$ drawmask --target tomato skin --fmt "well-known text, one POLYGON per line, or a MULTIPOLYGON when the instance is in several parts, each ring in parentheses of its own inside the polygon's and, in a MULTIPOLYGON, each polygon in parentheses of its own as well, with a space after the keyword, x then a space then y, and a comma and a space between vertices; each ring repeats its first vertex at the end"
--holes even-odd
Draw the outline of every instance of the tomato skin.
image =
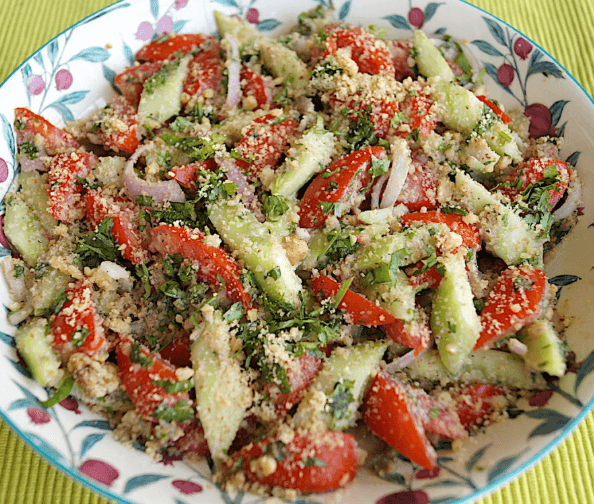
POLYGON ((450 230, 461 236, 463 246, 476 250, 480 250, 481 246, 480 234, 478 229, 475 225, 467 223, 461 215, 456 213, 451 213, 447 214, 437 210, 435 211, 405 213, 401 218, 404 224, 409 224, 413 222, 419 222, 442 223, 447 225, 450 230))
POLYGON ((501 119, 504 124, 507 124, 513 121, 505 112, 492 101, 482 95, 477 95, 478 99, 485 104, 501 119))
POLYGON ((392 57, 392 61, 395 68, 395 72, 394 76, 397 81, 402 81, 407 77, 415 78, 415 74, 412 68, 408 64, 411 46, 411 42, 406 42, 394 40, 391 47, 389 47, 392 57))
POLYGON ((183 337, 175 339, 159 352, 162 358, 167 360, 172 364, 178 367, 192 367, 190 344, 190 340, 188 335, 181 336, 183 337))
POLYGON ((242 66, 240 77, 244 97, 253 97, 256 102, 256 110, 267 104, 271 101, 266 85, 265 81, 263 77, 246 66, 242 66))
POLYGON ((323 365, 322 359, 313 356, 307 352, 296 359, 297 362, 295 366, 290 366, 287 370, 287 376, 291 390, 289 393, 282 393, 276 384, 269 384, 266 390, 274 403, 276 411, 282 415, 286 414, 292 407, 300 402, 308 388, 319 373, 323 365))
POLYGON ((455 398, 457 399, 456 410, 461 423, 467 430, 482 425, 487 418, 497 409, 492 400, 494 398, 506 396, 505 388, 486 384, 471 384, 462 387, 456 391, 455 398))
POLYGON ((429 346, 431 336, 431 332, 427 321, 423 319, 421 320, 406 321, 399 319, 395 319, 394 322, 384 325, 381 328, 385 335, 394 341, 414 350, 416 355, 429 346))
POLYGON ((202 161, 183 166, 173 167, 167 174, 168 177, 178 182, 183 188, 188 190, 190 193, 194 193, 196 189, 196 185, 198 170, 215 171, 218 167, 218 166, 214 158, 210 158, 202 161))
MULTIPOLYGON (((346 311, 353 324, 369 326, 373 326, 389 324, 396 320, 392 315, 382 308, 368 300, 363 296, 348 289, 338 306, 338 308, 346 311)), ((312 288, 316 294, 321 293, 321 298, 333 298, 340 288, 340 284, 334 280, 324 275, 320 275, 312 279, 312 288)))
POLYGON ((162 359, 138 343, 140 352, 144 358, 150 358, 150 363, 144 366, 139 363, 132 362, 130 358, 133 343, 132 339, 124 339, 116 346, 116 355, 118 367, 124 388, 135 406, 136 410, 144 420, 155 420, 153 413, 159 405, 163 404, 174 407, 179 401, 186 401, 189 405, 190 401, 188 392, 179 392, 171 395, 162 387, 153 383, 153 381, 160 380, 176 383, 179 381, 175 372, 175 367, 162 359))
POLYGON ((368 394, 365 400, 363 417, 366 424, 372 432, 414 463, 428 470, 434 470, 437 466, 437 455, 426 436, 418 410, 414 409, 415 393, 411 386, 389 376, 384 373, 379 373, 374 379, 368 394))
POLYGON ((545 294, 547 281, 544 271, 527 264, 516 267, 511 267, 503 271, 489 295, 484 308, 480 316, 482 331, 475 345, 474 350, 489 345, 509 335, 517 332, 524 326, 530 323, 539 317, 542 311, 541 302, 545 294))
POLYGON ((371 166, 372 158, 384 158, 387 152, 381 147, 366 147, 366 148, 353 152, 332 163, 310 183, 301 201, 299 208, 300 221, 299 226, 305 228, 320 228, 329 217, 320 206, 322 202, 333 203, 345 202, 359 187, 369 185, 371 178, 368 171, 371 166))
POLYGON ((184 257, 198 262, 200 267, 197 273, 198 278, 217 288, 220 284, 219 275, 224 282, 227 295, 233 302, 241 302, 245 309, 252 309, 251 298, 241 283, 239 267, 233 258, 222 249, 208 245, 202 241, 204 236, 199 230, 195 230, 185 227, 178 227, 166 224, 161 224, 150 230, 151 236, 151 247, 164 255, 172 255, 178 253, 184 257))
POLYGON ((133 107, 137 108, 140 100, 144 84, 148 79, 162 68, 164 62, 158 61, 144 63, 140 65, 130 67, 116 76, 114 80, 114 84, 121 92, 124 97, 133 107))
POLYGON ((65 222, 71 223, 83 216, 84 212, 82 198, 83 188, 79 182, 78 177, 85 179, 92 169, 98 162, 98 157, 91 153, 71 152, 56 155, 51 161, 48 178, 49 186, 48 196, 49 200, 49 211, 55 219, 65 222))
POLYGON ((284 446, 277 439, 267 439, 245 446, 233 458, 236 462, 241 459, 244 473, 248 480, 273 487, 278 487, 297 490, 303 492, 324 492, 339 489, 354 479, 357 469, 357 445, 353 436, 345 433, 332 431, 320 432, 297 432, 292 440, 284 446), (276 460, 275 469, 271 474, 265 475, 257 469, 257 464, 256 460, 266 454, 267 449, 274 453, 273 447, 280 445, 279 451, 286 456, 281 460, 276 460))
POLYGON ((48 155, 53 155, 70 150, 76 150, 82 148, 77 140, 70 134, 52 124, 43 117, 26 108, 15 108, 15 127, 17 143, 19 146, 24 142, 33 142, 37 134, 43 139, 43 145, 48 155))
POLYGON ((119 198, 107 196, 98 190, 90 190, 85 195, 85 205, 87 218, 96 226, 100 224, 106 217, 113 217, 113 225, 111 231, 113 237, 118 245, 123 246, 121 252, 121 256, 135 264, 140 264, 148 261, 150 257, 150 253, 142 235, 138 230, 134 223, 138 216, 137 210, 131 202, 123 198, 119 198))
POLYGON ((463 439, 468 437, 468 432, 465 425, 461 421, 457 412, 450 407, 443 404, 435 397, 426 393, 423 389, 411 387, 422 412, 422 422, 425 432, 436 434, 443 438, 452 439, 463 439))
POLYGON ((248 179, 254 180, 264 167, 276 167, 281 157, 289 147, 289 140, 293 135, 298 125, 296 121, 289 118, 277 123, 278 117, 271 114, 267 114, 256 119, 251 123, 242 139, 236 144, 235 151, 244 159, 235 159, 237 166, 244 172, 248 172, 248 179))
POLYGON ((556 166, 559 174, 559 179, 554 188, 548 191, 549 196, 548 200, 551 211, 562 197, 567 189, 570 179, 570 171, 566 162, 560 160, 541 158, 532 158, 523 163, 512 173, 505 178, 504 182, 512 183, 513 187, 502 187, 500 190, 512 199, 519 197, 521 193, 531 185, 545 178, 544 173, 548 167, 556 166), (522 181, 520 186, 516 186, 518 180, 522 181))
POLYGON ((61 309, 52 319, 51 324, 53 340, 53 346, 64 362, 67 362, 71 355, 75 353, 83 353, 90 357, 106 357, 109 345, 105 337, 100 318, 95 309, 95 305, 92 295, 92 289, 91 285, 80 280, 77 284, 67 290, 66 294, 68 299, 61 309), (73 344, 72 340, 78 331, 84 331, 85 328, 89 333, 83 341, 73 344))
POLYGON ((86 136, 93 143, 107 147, 119 153, 129 156, 133 154, 138 147, 140 142, 140 136, 135 108, 122 96, 117 96, 109 103, 109 109, 104 109, 99 115, 98 130, 94 131, 95 125, 91 125, 90 129, 86 136), (126 125, 126 130, 115 129, 109 125, 113 117, 120 123, 126 125), (107 126, 102 120, 103 116, 108 119, 107 126))
POLYGON ((424 94, 419 94, 406 97, 400 106, 400 111, 409 118, 405 124, 410 128, 406 131, 398 131, 398 135, 404 137, 412 134, 417 131, 420 138, 424 138, 432 132, 433 132, 437 124, 437 120, 431 112, 432 102, 428 96, 424 94))
MULTIPOLYGON (((212 90, 216 93, 219 89, 222 83, 223 77, 224 63, 220 56, 220 47, 217 41, 211 38, 208 43, 208 47, 196 54, 190 61, 188 65, 188 71, 184 86, 184 94, 190 97, 197 97, 203 95, 206 90, 212 90)), ((182 94, 182 100, 186 99, 182 94)))
POLYGON ((432 289, 437 288, 443 279, 442 275, 438 272, 434 266, 428 268, 423 271, 424 265, 422 262, 416 263, 417 271, 422 271, 418 274, 412 274, 409 278, 409 283, 417 292, 424 289, 428 288, 432 289))
POLYGON ((429 210, 435 209, 437 204, 436 196, 438 187, 438 179, 434 172, 418 167, 413 171, 409 172, 403 188, 395 204, 404 204, 410 212, 420 211, 423 207, 429 210))
POLYGON ((150 42, 142 47, 135 55, 136 60, 142 62, 152 62, 166 60, 178 53, 186 54, 205 46, 209 43, 212 44, 217 42, 212 36, 200 34, 178 34, 176 35, 167 35, 165 39, 158 39, 150 42))

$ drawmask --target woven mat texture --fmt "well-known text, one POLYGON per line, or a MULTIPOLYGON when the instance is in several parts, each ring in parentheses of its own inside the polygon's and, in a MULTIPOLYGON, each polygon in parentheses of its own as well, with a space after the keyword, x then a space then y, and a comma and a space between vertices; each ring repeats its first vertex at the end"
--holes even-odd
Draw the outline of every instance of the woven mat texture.
MULTIPOLYGON (((594 94, 594 0, 471 0, 473 4, 497 16, 520 30, 546 49, 571 72, 590 94, 594 94)), ((547 457, 516 480, 478 502, 480 504, 594 504, 594 414, 591 413, 571 435, 547 457)), ((77 21, 112 3, 110 0, 0 0, 0 82, 4 80, 22 61, 42 45, 77 21)), ((106 504, 108 501, 68 478, 36 454, 4 424, 0 421, 0 504, 106 504)))

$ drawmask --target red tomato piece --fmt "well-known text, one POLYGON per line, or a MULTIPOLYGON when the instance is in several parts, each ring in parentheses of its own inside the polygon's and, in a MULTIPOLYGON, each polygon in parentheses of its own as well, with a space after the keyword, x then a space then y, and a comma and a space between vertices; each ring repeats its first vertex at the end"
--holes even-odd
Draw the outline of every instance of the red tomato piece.
POLYGON ((179 53, 187 54, 191 52, 202 48, 206 49, 217 43, 213 37, 201 34, 169 34, 150 42, 141 48, 135 55, 136 60, 143 62, 152 62, 166 60, 179 53))
POLYGON ((253 97, 255 100, 257 105, 255 108, 257 109, 271 102, 270 92, 266 86, 266 82, 262 76, 245 66, 243 66, 240 75, 244 97, 253 97))
POLYGON ((475 350, 482 347, 487 346, 505 337, 517 332, 523 327, 538 318, 542 312, 541 303, 545 295, 547 281, 544 271, 527 264, 516 267, 511 267, 503 271, 489 295, 484 308, 480 316, 482 330, 479 338, 475 345, 475 350))
POLYGON ((478 99, 485 104, 501 119, 504 124, 507 124, 513 121, 505 112, 492 101, 485 97, 486 96, 478 95, 477 96, 478 99))
POLYGON ((233 457, 237 466, 240 459, 242 468, 248 480, 273 487, 293 489, 303 492, 325 492, 341 488, 354 479, 357 469, 357 445, 353 435, 332 431, 297 433, 289 443, 285 444, 275 439, 267 439, 245 446, 233 457), (264 455, 271 455, 277 459, 272 472, 260 470, 258 460, 264 455))
POLYGON ((395 205, 403 204, 407 207, 409 211, 416 211, 420 210, 424 207, 429 210, 436 208, 437 201, 436 198, 438 185, 438 181, 435 172, 418 167, 414 171, 410 172, 407 177, 403 188, 399 195, 395 205))
MULTIPOLYGON (((338 308, 346 311, 352 323, 360 325, 372 326, 383 325, 393 323, 396 319, 388 312, 379 306, 368 300, 361 295, 354 292, 348 289, 338 306, 338 308)), ((320 275, 312 279, 312 287, 317 296, 320 293, 322 298, 333 298, 339 290, 340 284, 334 280, 324 275, 320 275)))
POLYGON ((218 166, 214 158, 211 158, 206 160, 191 164, 172 168, 166 175, 176 181, 184 188, 193 193, 195 192, 197 176, 199 170, 215 171, 218 166))
POLYGON ((133 106, 122 96, 116 96, 108 105, 100 111, 94 122, 90 126, 86 136, 92 143, 104 146, 117 152, 129 156, 133 154, 139 146, 140 134, 138 130, 138 125, 136 112, 133 106), (119 125, 114 128, 114 124, 119 125), (125 125, 125 129, 121 128, 125 125))
POLYGON ((461 387, 452 394, 456 401, 456 411, 463 426, 468 429, 482 425, 496 409, 501 409, 504 402, 500 400, 506 395, 505 389, 501 387, 485 384, 472 384, 461 387))
POLYGON ((223 250, 203 242, 204 236, 199 230, 195 230, 185 227, 178 227, 171 225, 161 224, 151 229, 151 247, 164 255, 180 254, 184 257, 198 262, 200 267, 197 273, 198 278, 212 285, 216 290, 220 285, 219 277, 223 279, 227 296, 234 302, 241 302, 246 310, 252 307, 250 297, 240 280, 240 270, 233 257, 223 250))
MULTIPOLYGON (((299 208, 300 219, 299 226, 305 228, 320 228, 325 222, 329 214, 333 213, 337 214, 337 205, 341 203, 346 205, 349 199, 363 187, 370 185, 371 177, 368 171, 371 166, 372 158, 382 158, 386 157, 386 151, 381 147, 367 147, 351 153, 330 164, 323 173, 319 174, 309 185, 301 201, 299 208)), ((348 208, 343 208, 340 214, 344 214, 348 208)))
POLYGON ((513 200, 519 197, 523 191, 527 189, 530 185, 534 184, 544 179, 546 174, 545 171, 556 171, 557 177, 557 181, 552 189, 548 191, 549 196, 548 201, 550 206, 549 211, 553 209, 558 202, 563 196, 568 186, 570 179, 570 171, 566 162, 559 160, 543 158, 532 158, 523 163, 512 173, 505 178, 504 182, 510 183, 513 187, 503 187, 499 189, 513 200))
POLYGON ((164 62, 158 61, 153 62, 149 62, 139 65, 130 67, 115 77, 114 82, 115 86, 119 89, 127 101, 135 107, 138 107, 144 84, 148 79, 162 68, 164 62))
POLYGON ((78 179, 84 179, 89 175, 91 170, 98 162, 98 157, 91 153, 72 152, 59 154, 53 158, 50 165, 48 178, 49 186, 48 196, 49 200, 49 211, 55 219, 70 223, 82 217, 84 213, 82 198, 83 188, 78 179))
POLYGON ((408 63, 410 56, 411 43, 394 40, 389 48, 392 58, 392 60, 395 70, 394 76, 397 81, 402 81, 407 77, 415 78, 415 73, 408 63))
POLYGON ((409 135, 415 135, 417 131, 420 138, 424 138, 432 132, 433 132, 437 124, 437 120, 434 114, 431 113, 431 108, 433 103, 427 95, 422 94, 407 96, 400 105, 400 112, 407 117, 407 121, 403 123, 408 126, 406 131, 397 130, 399 135, 405 137, 409 135))
POLYGON ((175 384, 179 382, 175 371, 175 367, 141 345, 129 339, 124 339, 116 346, 116 354, 118 367, 124 388, 140 416, 146 420, 155 420, 155 409, 160 408, 173 407, 183 408, 187 414, 185 419, 194 418, 193 414, 188 418, 189 412, 193 410, 188 392, 168 393, 166 389, 154 381, 161 381, 175 384))
MULTIPOLYGON (((375 75, 379 74, 389 76, 395 76, 395 69, 391 54, 385 44, 363 29, 358 27, 346 29, 338 29, 332 33, 328 40, 335 39, 336 48, 343 48, 350 47, 352 51, 351 57, 357 65, 360 72, 375 75)), ((335 54, 334 43, 333 41, 327 45, 327 51, 331 54, 335 54)))
POLYGON ((382 326, 382 330, 390 339, 407 347, 415 350, 415 354, 419 353, 423 350, 428 347, 430 341, 431 333, 429 326, 426 320, 418 320, 406 321, 399 319, 395 319, 394 322, 382 326))
POLYGON ((457 412, 450 407, 445 405, 435 397, 426 393, 423 389, 412 388, 419 406, 422 412, 422 421, 425 432, 436 434, 443 438, 454 439, 463 439, 468 437, 468 432, 459 417, 457 412))
POLYGON ((368 394, 365 400, 363 417, 366 424, 372 432, 414 463, 428 470, 434 470, 436 466, 437 456, 433 447, 426 436, 421 417, 422 410, 416 408, 416 395, 414 389, 409 385, 380 372, 374 379, 368 394))
POLYGON ((475 225, 467 223, 464 219, 462 215, 455 213, 451 213, 447 214, 437 210, 436 211, 420 212, 415 212, 403 215, 401 218, 404 224, 409 224, 413 222, 422 222, 441 223, 446 224, 451 231, 461 236, 463 246, 476 250, 480 250, 481 246, 480 234, 478 229, 475 225))
POLYGON ((53 346, 63 361, 67 362, 71 355, 79 352, 91 357, 99 357, 102 361, 106 358, 109 345, 105 337, 100 317, 96 312, 92 288, 90 284, 80 281, 66 291, 67 300, 58 314, 54 316, 51 322, 53 341, 53 346))
POLYGON ((443 277, 436 269, 434 266, 424 269, 425 265, 421 262, 416 264, 417 268, 409 278, 409 282, 416 292, 428 288, 433 289, 438 287, 443 277))
POLYGON ((37 148, 41 147, 34 141, 38 138, 41 138, 43 148, 46 155, 53 155, 67 151, 80 149, 80 145, 76 139, 68 133, 52 124, 43 117, 26 108, 15 108, 15 126, 17 145, 27 142, 34 143, 37 148))
POLYGON ((289 141, 298 125, 296 120, 279 118, 271 114, 267 114, 256 119, 251 123, 242 139, 237 143, 235 150, 242 159, 235 160, 241 171, 248 172, 249 178, 254 179, 264 167, 276 167, 281 157, 289 147, 289 141))
POLYGON ((299 403, 307 390, 322 368, 323 362, 320 358, 315 357, 306 352, 294 361, 294 364, 287 368, 287 377, 291 391, 283 394, 277 384, 270 384, 267 388, 268 393, 275 405, 276 411, 280 414, 285 414, 295 405, 299 403))
MULTIPOLYGON (((214 39, 209 42, 208 47, 196 54, 189 63, 187 76, 184 85, 184 94, 191 99, 203 95, 206 90, 212 90, 216 93, 222 83, 223 77, 224 64, 220 56, 220 46, 214 39)), ((182 94, 182 100, 186 99, 182 94)))
POLYGON ((135 264, 140 264, 149 261, 149 251, 142 235, 134 223, 138 216, 137 208, 130 202, 122 198, 117 198, 105 195, 98 190, 93 190, 86 193, 85 198, 86 216, 93 224, 98 225, 107 217, 113 217, 113 225, 111 231, 113 237, 117 244, 121 246, 121 256, 135 264))
POLYGON ((189 336, 185 335, 172 341, 164 348, 160 352, 161 357, 178 367, 191 367, 192 365, 191 359, 190 342, 189 336))

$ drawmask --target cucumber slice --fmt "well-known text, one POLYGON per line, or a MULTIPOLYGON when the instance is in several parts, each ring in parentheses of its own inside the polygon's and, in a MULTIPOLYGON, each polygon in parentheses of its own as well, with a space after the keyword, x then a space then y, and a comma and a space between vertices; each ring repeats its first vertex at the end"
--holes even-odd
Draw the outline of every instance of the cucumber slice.
POLYGON ((223 319, 219 311, 215 311, 211 321, 204 320, 191 335, 195 339, 191 347, 191 358, 195 372, 194 379, 198 412, 212 458, 217 462, 224 458, 228 449, 236 435, 239 426, 252 402, 252 392, 245 374, 231 352, 229 327, 223 319))
POLYGON ((444 113, 441 119, 444 124, 449 128, 466 134, 470 134, 483 115, 483 103, 470 91, 456 84, 449 82, 440 81, 433 84, 434 90, 432 94, 432 99, 442 105, 444 109, 444 113))
POLYGON ((180 59, 163 65, 162 69, 146 81, 141 96, 138 108, 138 120, 139 124, 145 127, 154 128, 159 126, 167 120, 180 112, 181 108, 181 96, 188 69, 188 64, 192 56, 187 55, 180 59))
POLYGON ((426 77, 431 77, 438 76, 446 82, 453 81, 455 77, 453 72, 449 65, 439 50, 429 38, 420 30, 415 30, 413 37, 413 44, 416 51, 414 58, 420 74, 426 77))
POLYGON ((328 428, 335 430, 343 429, 353 426, 357 419, 357 411, 363 400, 370 385, 373 373, 379 365, 388 345, 384 342, 360 344, 350 347, 336 348, 325 362, 322 370, 311 385, 308 392, 300 404, 294 417, 294 422, 297 427, 306 427, 320 422, 328 428), (321 397, 325 398, 323 402, 319 402, 321 397))
POLYGON ((540 373, 535 373, 527 369, 522 358, 516 355, 497 350, 482 350, 469 354, 460 371, 456 374, 450 373, 443 364, 438 350, 431 349, 404 370, 411 379, 420 381, 427 380, 434 382, 441 382, 442 386, 451 383, 481 383, 514 387, 522 389, 547 389, 548 385, 540 373))
POLYGON ((279 241, 241 202, 234 200, 232 201, 220 201, 210 206, 209 218, 226 244, 244 261, 245 265, 254 275, 256 280, 262 289, 274 300, 286 303, 294 307, 299 306, 299 294, 301 290, 301 282, 289 260, 286 252, 279 241))
POLYGON ((34 314, 38 316, 46 316, 49 309, 50 311, 60 297, 65 291, 72 277, 47 265, 47 269, 42 278, 37 280, 31 287, 31 294, 33 301, 33 306, 34 314))
POLYGON ((483 137, 494 151, 501 156, 507 156, 516 162, 520 162, 522 159, 522 155, 514 138, 511 131, 508 126, 500 122, 495 122, 493 126, 482 134, 483 137))
POLYGON ((453 374, 459 373, 466 359, 471 352, 481 332, 481 323, 473 303, 473 295, 466 271, 464 255, 458 254, 444 257, 442 263, 445 269, 445 275, 437 288, 433 302, 430 322, 432 333, 436 336, 438 350, 444 366, 453 374))
POLYGON ((293 196, 310 178, 324 169, 330 162, 334 147, 335 135, 325 130, 320 117, 318 122, 303 135, 295 146, 291 148, 287 154, 286 160, 281 167, 270 188, 272 194, 287 197, 293 196))
POLYGON ((232 17, 224 14, 216 10, 214 13, 215 22, 221 39, 228 35, 233 36, 241 44, 251 43, 263 38, 263 35, 252 25, 237 17, 232 17))
POLYGON ((260 42, 259 46, 264 67, 275 77, 283 78, 287 86, 287 90, 289 95, 296 98, 306 93, 310 74, 306 64, 300 59, 296 52, 282 44, 267 38, 262 38, 260 42))
POLYGON ((17 349, 22 356, 28 367, 34 379, 43 387, 50 386, 56 386, 61 380, 64 374, 63 370, 60 367, 61 363, 59 358, 52 345, 53 339, 48 327, 48 321, 43 318, 35 318, 22 325, 16 331, 14 337, 17 349))
POLYGON ((395 317, 402 320, 409 321, 413 320, 415 316, 415 290, 410 284, 406 275, 401 269, 396 272, 396 281, 392 283, 381 283, 364 287, 364 292, 367 298, 383 308, 395 317))
POLYGON ((28 266, 34 266, 37 262, 40 256, 48 249, 49 241, 44 228, 39 218, 31 210, 28 205, 24 202, 16 195, 12 195, 6 201, 6 207, 4 219, 4 232, 7 238, 28 266))
POLYGON ((20 172, 19 177, 20 188, 19 192, 22 199, 33 212, 40 222, 45 231, 51 234, 57 224, 57 220, 49 213, 48 196, 49 185, 47 181, 47 174, 41 174, 35 170, 27 172, 20 172))
POLYGON ((539 320, 525 328, 518 334, 518 338, 527 346, 528 351, 523 357, 527 366, 536 371, 545 372, 551 375, 560 377, 564 375, 566 370, 565 348, 551 322, 546 320, 539 320))

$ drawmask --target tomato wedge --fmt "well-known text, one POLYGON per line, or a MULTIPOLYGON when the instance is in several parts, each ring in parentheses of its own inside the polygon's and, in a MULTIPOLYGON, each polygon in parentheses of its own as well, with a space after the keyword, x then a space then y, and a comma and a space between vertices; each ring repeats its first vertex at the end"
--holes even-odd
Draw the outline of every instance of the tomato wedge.
POLYGON ((117 362, 123 385, 140 416, 147 421, 163 418, 168 421, 176 421, 181 422, 194 418, 195 414, 187 391, 171 393, 167 391, 165 387, 175 387, 179 381, 175 372, 176 368, 138 343, 134 343, 131 339, 124 339, 116 347, 117 362))
POLYGON ((476 250, 480 250, 481 246, 480 234, 478 229, 475 225, 467 223, 461 214, 455 213, 446 213, 436 210, 437 211, 416 212, 405 214, 400 218, 404 224, 409 224, 413 222, 422 222, 441 223, 446 224, 451 231, 459 235, 462 239, 463 246, 476 250))
POLYGON ((177 338, 172 341, 164 348, 160 352, 161 357, 178 367, 192 367, 190 345, 190 339, 188 335, 184 335, 184 336, 177 338))
POLYGON ((437 120, 434 114, 431 113, 432 102, 429 97, 423 94, 407 96, 400 105, 400 112, 405 115, 407 119, 404 123, 410 128, 406 131, 398 131, 399 135, 405 137, 409 135, 417 136, 420 138, 424 138, 434 130, 437 124, 437 120))
POLYGON ((53 158, 50 165, 48 178, 49 186, 48 196, 49 200, 49 211, 55 219, 70 223, 84 216, 84 210, 82 198, 83 188, 79 180, 87 177, 92 169, 98 162, 98 157, 90 153, 72 152, 59 154, 53 158))
POLYGON ((134 222, 138 217, 138 212, 131 202, 122 198, 108 196, 97 190, 91 190, 85 194, 85 205, 87 218, 95 225, 99 225, 106 217, 113 217, 113 225, 111 231, 113 238, 121 247, 121 256, 135 264, 140 264, 149 260, 150 255, 149 250, 142 236, 134 222))
POLYGON ((422 262, 416 264, 417 268, 409 278, 409 283, 417 292, 421 290, 429 288, 432 289, 438 287, 443 277, 434 266, 427 268, 425 266, 422 262))
MULTIPOLYGON (((379 306, 368 300, 363 296, 348 289, 337 307, 346 311, 351 322, 358 325, 373 326, 383 325, 392 323, 397 319, 388 312, 379 306)), ((324 275, 320 275, 312 279, 312 287, 315 293, 322 298, 333 298, 340 288, 340 284, 334 280, 324 275)))
POLYGON ((556 177, 557 181, 553 183, 553 187, 548 190, 548 197, 549 211, 551 211, 562 197, 567 189, 570 179, 570 171, 566 162, 559 160, 543 158, 532 158, 523 163, 512 173, 505 178, 504 182, 511 187, 501 187, 500 190, 512 199, 516 198, 531 185, 536 184, 544 179, 551 171, 556 177))
POLYGON ((275 168, 281 157, 289 147, 289 141, 298 125, 296 121, 290 118, 278 117, 272 114, 267 114, 256 119, 249 125, 245 134, 235 147, 235 151, 242 159, 235 160, 241 170, 248 173, 250 179, 255 179, 264 167, 275 168))
POLYGON ((541 303, 546 293, 546 277, 543 271, 530 265, 526 264, 516 267, 512 267, 503 271, 488 298, 480 317, 482 328, 481 334, 475 345, 474 350, 489 345, 505 337, 518 332, 521 328, 535 320, 541 315, 543 308, 541 303))
POLYGON ((67 151, 80 149, 80 145, 76 139, 68 133, 52 124, 43 117, 26 108, 15 108, 15 127, 17 143, 18 146, 26 142, 34 143, 36 148, 40 147, 37 142, 40 138, 45 154, 52 155, 67 151))
POLYGON ((215 171, 218 167, 218 166, 214 158, 210 158, 199 162, 172 168, 167 174, 168 177, 178 182, 181 186, 189 191, 189 192, 194 193, 196 189, 196 184, 198 172, 200 170, 215 171))
POLYGON ((114 83, 128 102, 136 108, 138 106, 145 82, 162 68, 163 62, 159 61, 149 62, 139 65, 130 67, 115 77, 114 83))
POLYGON ((246 446, 234 455, 235 466, 242 468, 248 480, 273 487, 278 487, 297 490, 303 492, 325 492, 341 488, 354 479, 357 469, 357 445, 353 435, 332 431, 321 432, 297 432, 291 441, 286 444, 277 439, 266 439, 246 446))
POLYGON ((92 124, 90 124, 86 136, 92 143, 104 146, 117 152, 129 156, 133 154, 138 147, 140 142, 140 134, 138 130, 137 116, 135 108, 122 96, 116 96, 107 106, 100 110, 92 124))
POLYGON ((323 363, 322 359, 313 356, 306 352, 295 360, 294 364, 287 368, 287 377, 291 391, 283 394, 277 384, 269 384, 266 390, 271 399, 274 403, 276 411, 280 414, 285 414, 295 405, 299 403, 310 385, 321 370, 323 363))
POLYGON ((263 77, 244 65, 241 70, 240 77, 244 97, 253 97, 256 104, 255 109, 258 109, 271 102, 270 92, 269 92, 263 77))
POLYGON ((419 406, 422 411, 422 421, 425 432, 436 434, 443 438, 452 439, 463 439, 468 437, 468 433, 456 410, 452 409, 450 405, 445 405, 434 396, 426 393, 423 389, 410 387, 414 393, 419 406))
POLYGON ((152 62, 165 60, 170 58, 178 53, 186 54, 199 49, 208 49, 215 44, 219 45, 214 38, 210 36, 201 34, 176 34, 174 35, 168 34, 149 43, 142 47, 135 55, 136 60, 143 62, 152 62))
POLYGON ((507 124, 513 121, 505 112, 492 101, 482 95, 477 95, 478 99, 485 104, 501 119, 504 124, 507 124))
POLYGON ((95 305, 92 294, 92 286, 84 281, 80 281, 66 291, 67 300, 58 314, 54 316, 51 322, 53 346, 64 362, 67 362, 71 355, 78 352, 83 353, 90 357, 100 357, 106 358, 109 345, 104 335, 101 319, 95 309, 95 305))
POLYGON ((501 408, 505 401, 500 400, 505 397, 506 393, 504 388, 487 384, 471 384, 462 387, 455 391, 456 406, 455 408, 461 423, 467 429, 480 426, 491 416, 493 412, 501 408))
POLYGON ((421 418, 421 410, 415 408, 416 398, 414 389, 409 385, 384 373, 379 373, 374 379, 369 392, 365 400, 363 417, 367 425, 372 432, 414 463, 428 470, 436 469, 437 456, 433 447, 427 438, 421 418))
POLYGON ((211 90, 216 93, 222 83, 223 77, 224 64, 220 56, 220 47, 217 41, 212 38, 202 51, 198 52, 189 62, 187 76, 184 85, 184 92, 182 96, 182 101, 185 101, 187 96, 191 100, 204 94, 205 90, 211 90))
POLYGON ((323 173, 319 174, 309 185, 300 203, 299 212, 300 217, 299 226, 305 228, 320 228, 325 222, 330 214, 341 215, 347 211, 344 207, 340 209, 340 204, 346 204, 349 199, 363 187, 368 186, 371 180, 371 176, 368 171, 371 166, 372 158, 380 159, 386 157, 386 151, 381 147, 368 147, 351 153, 330 164, 323 173))
POLYGON ((416 354, 428 347, 431 336, 431 332, 428 324, 426 320, 416 320, 406 321, 396 318, 393 322, 382 326, 382 330, 390 339, 407 347, 414 349, 416 354))
POLYGON ((198 262, 200 267, 197 273, 198 278, 217 288, 224 282, 224 287, 228 297, 234 302, 241 302, 245 309, 252 308, 251 299, 240 280, 240 270, 233 257, 220 248, 208 245, 203 241, 204 236, 199 230, 195 230, 185 227, 178 227, 166 224, 161 224, 150 230, 151 236, 151 247, 164 255, 180 254, 184 257, 198 262))

